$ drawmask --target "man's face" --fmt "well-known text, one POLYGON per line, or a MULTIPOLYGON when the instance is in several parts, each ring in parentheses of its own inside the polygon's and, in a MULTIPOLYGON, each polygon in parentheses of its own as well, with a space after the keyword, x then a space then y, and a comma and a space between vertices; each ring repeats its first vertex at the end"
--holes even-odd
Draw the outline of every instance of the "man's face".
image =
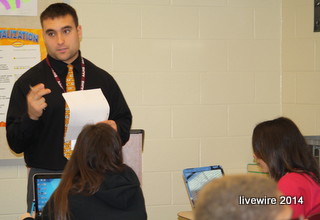
POLYGON ((53 19, 47 19, 42 22, 44 40, 47 50, 48 54, 55 59, 62 61, 69 64, 71 63, 78 57, 80 45, 80 40, 82 36, 82 30, 80 24, 77 28, 71 15, 67 15, 65 16, 57 17, 53 19))

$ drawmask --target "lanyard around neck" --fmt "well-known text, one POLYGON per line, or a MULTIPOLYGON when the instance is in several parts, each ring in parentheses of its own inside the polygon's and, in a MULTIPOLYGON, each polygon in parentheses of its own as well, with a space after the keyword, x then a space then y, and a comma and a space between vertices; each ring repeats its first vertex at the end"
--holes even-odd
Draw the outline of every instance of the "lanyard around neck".
MULTIPOLYGON (((52 67, 50 62, 48 58, 49 57, 46 57, 46 61, 51 70, 52 73, 56 81, 63 91, 64 92, 66 92, 63 86, 59 77, 56 73, 52 67)), ((84 90, 85 78, 85 66, 83 57, 81 57, 81 64, 82 70, 81 79, 80 90, 84 90)))

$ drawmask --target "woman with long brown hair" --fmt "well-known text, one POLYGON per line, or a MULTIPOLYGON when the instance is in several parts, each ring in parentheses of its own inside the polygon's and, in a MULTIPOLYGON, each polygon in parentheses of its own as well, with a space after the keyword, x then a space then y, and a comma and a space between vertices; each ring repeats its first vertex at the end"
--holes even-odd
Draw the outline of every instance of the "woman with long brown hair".
POLYGON ((43 219, 50 219, 69 220, 73 219, 80 220, 94 219, 97 220, 101 219, 108 220, 118 219, 125 220, 143 220, 147 219, 143 194, 140 185, 139 181, 134 171, 123 163, 121 141, 117 132, 107 124, 101 123, 99 124, 86 126, 79 135, 72 155, 66 166, 60 183, 58 187, 51 197, 43 213, 43 219))
POLYGON ((308 147, 304 138, 295 123, 287 118, 281 117, 276 119, 259 123, 254 129, 252 139, 253 150, 255 159, 265 172, 269 172, 270 176, 278 182, 278 186, 284 195, 283 197, 279 198, 283 204, 289 204, 293 209, 293 217, 296 218, 302 215, 304 217, 308 217, 317 212, 320 212, 320 179, 319 166, 308 147))

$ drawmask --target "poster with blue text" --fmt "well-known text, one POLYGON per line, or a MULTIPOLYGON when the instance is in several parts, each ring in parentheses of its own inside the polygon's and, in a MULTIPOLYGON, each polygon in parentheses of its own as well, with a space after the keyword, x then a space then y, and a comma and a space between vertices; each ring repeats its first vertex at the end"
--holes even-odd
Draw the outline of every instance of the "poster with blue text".
POLYGON ((6 114, 9 103, 10 96, 12 88, 15 82, 22 74, 46 57, 46 51, 42 35, 42 29, 32 29, 10 28, 0 28, 0 127, 5 127, 6 114))

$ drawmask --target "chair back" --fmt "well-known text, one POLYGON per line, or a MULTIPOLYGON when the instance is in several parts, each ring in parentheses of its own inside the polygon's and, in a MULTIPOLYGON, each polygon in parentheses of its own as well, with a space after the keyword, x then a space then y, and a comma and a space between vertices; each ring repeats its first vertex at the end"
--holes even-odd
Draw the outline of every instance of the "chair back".
POLYGON ((318 205, 314 207, 310 213, 311 213, 313 214, 309 215, 307 219, 310 220, 320 220, 320 204, 318 204, 318 205))
POLYGON ((318 213, 317 213, 308 217, 307 219, 310 220, 320 220, 320 212, 318 213))

